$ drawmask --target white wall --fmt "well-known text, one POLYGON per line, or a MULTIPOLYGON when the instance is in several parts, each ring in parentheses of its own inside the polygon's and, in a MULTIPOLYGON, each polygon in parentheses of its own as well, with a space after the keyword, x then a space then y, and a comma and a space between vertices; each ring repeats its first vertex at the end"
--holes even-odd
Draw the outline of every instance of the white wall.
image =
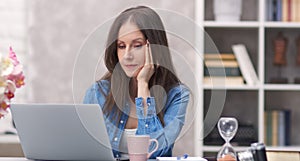
MULTIPOLYGON (((14 51, 15 51, 20 62, 27 65, 28 52, 27 54, 27 35, 26 31, 27 27, 27 13, 25 1, 21 0, 1 0, 0 3, 0 54, 3 56, 7 56, 9 52, 9 47, 12 47, 14 51)), ((16 130, 13 128, 12 121, 11 113, 6 114, 4 119, 0 119, 0 134, 8 131, 12 132, 16 130)), ((12 103, 17 103, 26 102, 28 97, 28 93, 30 86, 19 88, 15 93, 15 98, 11 99, 12 103)), ((24 66, 24 71, 27 75, 28 66, 24 66)), ((16 150, 20 152, 20 149, 16 150)))
MULTIPOLYGON (((27 48, 27 34, 26 30, 27 18, 27 14, 26 5, 24 0, 1 0, 0 3, 0 54, 4 56, 8 54, 10 45, 16 53, 21 63, 27 64, 27 59, 28 55, 27 48)), ((15 98, 11 101, 16 102, 22 102, 27 100, 26 93, 29 87, 23 87, 19 89, 18 88, 15 98)), ((27 73, 27 66, 23 66, 26 73, 27 73)))

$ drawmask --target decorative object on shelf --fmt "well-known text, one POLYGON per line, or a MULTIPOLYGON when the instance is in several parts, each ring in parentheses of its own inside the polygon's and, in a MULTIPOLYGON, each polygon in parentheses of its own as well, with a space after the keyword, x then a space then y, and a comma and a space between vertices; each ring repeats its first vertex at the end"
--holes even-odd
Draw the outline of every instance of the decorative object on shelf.
POLYGON ((220 134, 225 141, 225 143, 220 150, 217 155, 217 161, 237 161, 237 156, 236 152, 233 148, 230 143, 230 141, 235 135, 237 131, 238 127, 238 123, 236 119, 232 117, 221 117, 218 122, 218 129, 220 134))
POLYGON ((280 83, 284 84, 288 83, 288 79, 283 77, 282 76, 282 70, 281 72, 282 67, 287 65, 286 54, 286 53, 288 42, 287 38, 285 37, 284 36, 282 32, 279 32, 275 39, 273 41, 274 56, 273 63, 274 66, 278 67, 278 76, 274 78, 271 78, 270 83, 280 83))
POLYGON ((23 70, 22 66, 18 60, 15 53, 10 46, 10 50, 9 53, 7 57, 5 57, 0 54, 0 118, 1 118, 6 114, 8 113, 8 110, 10 106, 10 102, 13 97, 17 87, 18 88, 19 88, 24 85, 24 79, 23 70))
POLYGON ((215 20, 218 21, 239 21, 241 16, 242 8, 242 0, 214 0, 214 6, 213 4, 214 10, 215 20))
MULTIPOLYGON (((300 66, 300 34, 296 39, 296 52, 297 50, 296 63, 299 68, 300 66)), ((295 85, 296 84, 300 84, 300 77, 296 77, 294 80, 295 85)), ((300 5, 300 2, 299 3, 300 5)))
MULTIPOLYGON (((239 127, 237 132, 235 136, 231 141, 231 144, 235 146, 247 146, 254 142, 256 142, 258 141, 257 130, 254 124, 244 123, 239 123, 239 127)), ((223 144, 223 141, 218 132, 218 131, 217 127, 215 127, 210 134, 205 137, 204 142, 205 145, 216 145, 218 146, 223 144)))

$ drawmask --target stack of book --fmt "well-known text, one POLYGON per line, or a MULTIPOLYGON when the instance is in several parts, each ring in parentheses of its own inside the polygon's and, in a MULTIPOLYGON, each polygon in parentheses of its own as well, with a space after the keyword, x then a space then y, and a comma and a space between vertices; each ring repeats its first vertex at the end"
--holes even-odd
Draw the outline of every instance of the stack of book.
POLYGON ((264 130, 265 128, 264 136, 265 140, 264 140, 266 145, 273 146, 283 146, 290 145, 290 139, 289 141, 290 135, 290 111, 288 110, 268 110, 266 111, 265 112, 265 121, 264 119, 265 126, 264 130))
POLYGON ((205 63, 204 72, 204 84, 207 85, 239 85, 244 84, 244 81, 239 68, 239 65, 234 54, 232 53, 224 53, 218 54, 212 53, 208 53, 204 55, 204 65, 205 63))
POLYGON ((251 60, 245 45, 243 44, 233 44, 232 47, 233 53, 222 53, 220 54, 208 53, 204 55, 204 81, 203 81, 205 85, 218 85, 218 86, 222 85, 226 86, 227 85, 243 85, 245 81, 245 83, 251 86, 259 84, 259 80, 254 67, 251 60))

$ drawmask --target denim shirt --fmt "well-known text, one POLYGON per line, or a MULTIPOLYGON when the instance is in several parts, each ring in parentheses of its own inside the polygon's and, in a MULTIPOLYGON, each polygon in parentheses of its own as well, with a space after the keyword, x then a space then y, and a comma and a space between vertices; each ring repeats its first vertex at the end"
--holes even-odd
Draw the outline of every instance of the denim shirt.
MULTIPOLYGON (((164 114, 163 118, 165 126, 163 127, 157 115, 155 105, 155 101, 154 97, 149 97, 146 99, 147 113, 148 114, 144 115, 144 111, 143 98, 141 97, 135 98, 136 112, 138 120, 138 125, 136 135, 150 135, 150 138, 154 138, 158 140, 159 144, 158 150, 152 154, 151 158, 155 158, 158 156, 172 156, 172 151, 175 141, 179 134, 184 124, 187 105, 189 100, 189 91, 187 87, 181 84, 170 89, 167 95, 167 101, 164 108, 164 114)), ((126 104, 123 112, 122 112, 119 124, 116 123, 117 120, 113 122, 109 118, 111 114, 107 116, 104 115, 107 129, 114 156, 117 158, 121 157, 119 149, 120 142, 126 123, 128 119, 128 114, 130 110, 130 106, 126 104)), ((105 95, 109 93, 110 87, 110 82, 106 80, 102 80, 93 84, 86 92, 83 103, 88 104, 99 104, 102 109, 103 109, 105 102, 105 95), (103 93, 99 91, 102 89, 103 93)), ((150 146, 150 151, 156 146, 153 142, 150 146)))

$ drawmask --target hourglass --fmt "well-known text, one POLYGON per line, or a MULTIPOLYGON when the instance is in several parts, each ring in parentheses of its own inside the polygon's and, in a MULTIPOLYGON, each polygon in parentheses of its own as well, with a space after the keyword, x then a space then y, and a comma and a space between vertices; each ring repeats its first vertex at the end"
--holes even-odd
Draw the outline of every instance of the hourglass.
POLYGON ((221 136, 225 141, 225 143, 222 147, 220 151, 218 152, 217 159, 219 161, 237 161, 237 156, 235 151, 232 146, 231 147, 230 141, 235 135, 237 131, 238 127, 238 123, 236 119, 231 117, 221 117, 218 122, 218 129, 221 136))

